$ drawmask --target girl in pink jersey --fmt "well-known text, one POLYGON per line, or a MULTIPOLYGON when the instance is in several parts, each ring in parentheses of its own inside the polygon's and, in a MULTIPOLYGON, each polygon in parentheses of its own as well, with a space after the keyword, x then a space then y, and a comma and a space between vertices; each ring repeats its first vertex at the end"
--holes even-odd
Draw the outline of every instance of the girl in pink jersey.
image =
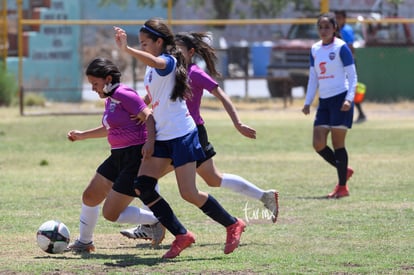
POLYGON ((207 33, 178 33, 176 36, 176 42, 186 59, 189 78, 192 93, 192 97, 186 101, 189 110, 191 115, 197 124, 199 139, 204 151, 206 158, 197 162, 197 172, 205 181, 209 186, 216 187, 226 187, 233 191, 262 201, 265 205, 272 213, 272 220, 275 224, 278 214, 278 193, 274 190, 264 191, 245 179, 239 176, 220 172, 215 166, 213 161, 213 157, 216 153, 213 146, 209 143, 207 132, 200 111, 201 99, 205 89, 220 100, 231 119, 235 128, 245 137, 256 139, 256 131, 247 125, 243 124, 239 117, 235 107, 232 103, 230 98, 210 75, 219 77, 220 75, 216 70, 215 63, 217 59, 214 48, 211 47, 208 42, 209 37, 207 33), (209 75, 193 62, 193 57, 196 55, 205 61, 209 75))
POLYGON ((135 224, 139 223, 149 225, 149 238, 153 240, 153 245, 159 244, 164 237, 165 231, 152 212, 129 205, 133 199, 137 196, 133 187, 134 181, 139 168, 143 155, 152 154, 151 147, 145 146, 147 139, 147 132, 146 123, 150 129, 153 122, 151 111, 136 91, 120 83, 121 72, 110 60, 102 58, 96 58, 87 66, 86 75, 93 89, 101 98, 105 98, 105 110, 103 114, 101 126, 84 131, 76 130, 69 131, 67 136, 70 141, 78 141, 93 138, 99 138, 106 137, 111 148, 111 154, 97 169, 96 173, 83 193, 79 227, 80 233, 79 238, 68 246, 68 250, 76 252, 90 252, 96 250, 93 241, 93 232, 96 226, 99 214, 99 205, 105 200, 103 207, 103 216, 107 219, 114 222, 135 224), (144 123, 138 124, 130 119, 131 114, 138 116, 144 123))
POLYGON ((144 157, 135 184, 135 189, 142 202, 149 207, 161 223, 174 235, 175 239, 170 248, 163 256, 163 258, 175 258, 183 250, 195 242, 194 234, 186 229, 177 218, 168 204, 155 189, 158 180, 173 163, 174 169, 181 197, 199 208, 207 215, 227 229, 227 237, 224 250, 225 254, 231 253, 238 247, 241 235, 246 225, 242 220, 232 216, 210 195, 197 189, 196 184, 196 161, 205 157, 198 139, 197 128, 187 108, 185 100, 192 95, 188 85, 185 61, 181 53, 177 49, 172 32, 162 20, 154 18, 145 22, 139 33, 139 41, 141 45, 141 50, 131 48, 127 44, 127 35, 123 29, 115 27, 115 41, 120 49, 136 58, 147 66, 144 82, 149 100, 151 104, 155 121, 155 138, 149 141, 153 144, 154 152, 151 157, 144 157))
POLYGON ((347 132, 352 126, 354 103, 353 105, 354 93, 357 83, 357 76, 352 52, 344 41, 340 39, 339 29, 334 14, 329 13, 321 15, 318 19, 317 26, 321 40, 314 44, 311 49, 310 60, 309 80, 307 88, 306 98, 302 112, 307 116, 310 112, 310 106, 316 94, 317 89, 319 92, 319 104, 314 122, 313 135, 313 146, 317 153, 336 169, 338 178, 338 182, 333 191, 326 196, 329 198, 340 198, 349 195, 349 189, 347 183, 348 179, 352 176, 353 171, 348 165, 348 155, 345 146, 345 139, 347 132), (327 145, 327 139, 330 132, 333 150, 327 145))

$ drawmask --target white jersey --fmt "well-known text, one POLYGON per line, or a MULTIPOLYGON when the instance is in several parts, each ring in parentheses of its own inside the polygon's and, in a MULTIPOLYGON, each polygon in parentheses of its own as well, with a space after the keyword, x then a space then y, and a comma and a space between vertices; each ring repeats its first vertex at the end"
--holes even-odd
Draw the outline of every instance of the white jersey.
POLYGON ((178 99, 174 101, 170 99, 175 83, 175 74, 177 61, 173 56, 165 54, 161 56, 168 62, 166 68, 161 70, 147 66, 144 80, 144 84, 152 105, 156 131, 156 140, 169 140, 184 136, 192 131, 197 127, 189 112, 185 101, 178 99))
POLYGON ((357 82, 357 78, 352 53, 349 48, 343 40, 336 38, 331 44, 323 45, 321 40, 314 44, 311 49, 310 60, 310 67, 308 87, 305 101, 305 105, 310 105, 314 98, 314 97, 319 86, 319 98, 329 98, 347 91, 346 100, 353 101, 357 82))

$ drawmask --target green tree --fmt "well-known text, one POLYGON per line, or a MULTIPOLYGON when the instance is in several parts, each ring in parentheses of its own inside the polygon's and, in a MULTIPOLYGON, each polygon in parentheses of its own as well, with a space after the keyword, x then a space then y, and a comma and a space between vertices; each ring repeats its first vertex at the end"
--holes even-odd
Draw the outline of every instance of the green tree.
POLYGON ((13 75, 7 72, 7 71, 3 63, 0 60, 0 106, 8 106, 12 103, 12 98, 16 95, 17 91, 18 90, 16 81, 13 75))
POLYGON ((405 1, 403 0, 390 0, 386 1, 389 2, 392 7, 394 11, 393 12, 393 16, 398 16, 398 9, 399 5, 403 3, 405 1))

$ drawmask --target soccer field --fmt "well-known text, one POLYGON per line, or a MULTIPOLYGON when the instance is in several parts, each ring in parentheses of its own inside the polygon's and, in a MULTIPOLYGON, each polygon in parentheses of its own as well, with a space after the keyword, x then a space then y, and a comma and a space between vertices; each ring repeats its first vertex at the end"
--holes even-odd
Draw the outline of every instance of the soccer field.
MULTIPOLYGON (((72 129, 86 129, 99 126, 101 115, 46 116, 20 116, 17 108, 0 108, 0 248, 0 274, 269 274, 414 274, 414 237, 413 230, 414 218, 413 173, 414 153, 414 104, 409 102, 394 104, 381 104, 367 103, 363 106, 368 118, 365 123, 354 125, 347 137, 348 163, 356 170, 349 182, 350 196, 339 200, 322 199, 336 185, 336 172, 314 152, 311 144, 314 107, 310 116, 302 115, 300 101, 285 109, 279 101, 236 102, 242 121, 257 130, 257 140, 247 140, 236 131, 227 115, 216 101, 208 100, 203 111, 210 139, 217 152, 214 160, 220 171, 240 175, 264 189, 277 189, 280 193, 280 214, 277 224, 272 224, 263 205, 259 202, 232 192, 228 189, 207 187, 200 178, 196 179, 199 189, 211 193, 232 214, 246 221, 247 225, 238 250, 226 256, 223 251, 226 234, 225 229, 208 218, 197 208, 183 201, 179 196, 174 176, 170 174, 160 180, 161 193, 168 201, 184 225, 196 234, 196 243, 175 259, 167 261, 160 259, 174 239, 168 231, 160 249, 152 249, 148 241, 135 241, 122 237, 119 230, 133 226, 112 223, 100 217, 95 233, 96 252, 91 254, 46 254, 36 245, 36 231, 43 222, 52 219, 59 219, 69 227, 72 241, 77 237, 82 192, 98 166, 110 152, 105 139, 83 141, 72 143, 66 140, 66 133, 72 129)), ((141 205, 137 199, 134 205, 141 205)))

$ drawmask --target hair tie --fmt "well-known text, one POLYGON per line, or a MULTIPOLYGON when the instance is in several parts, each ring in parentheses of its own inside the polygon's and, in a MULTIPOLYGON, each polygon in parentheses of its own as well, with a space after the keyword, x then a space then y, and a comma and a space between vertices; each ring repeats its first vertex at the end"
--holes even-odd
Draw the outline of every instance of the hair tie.
POLYGON ((143 25, 141 29, 141 30, 143 29, 148 31, 157 36, 164 38, 165 38, 167 37, 163 34, 158 32, 150 27, 146 25, 143 25))

